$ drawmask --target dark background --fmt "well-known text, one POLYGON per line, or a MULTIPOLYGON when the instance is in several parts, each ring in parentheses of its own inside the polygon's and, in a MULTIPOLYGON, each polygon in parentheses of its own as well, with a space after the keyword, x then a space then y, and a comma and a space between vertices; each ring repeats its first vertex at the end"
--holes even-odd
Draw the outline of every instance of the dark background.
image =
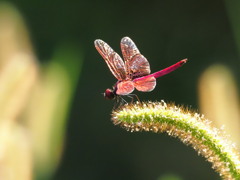
POLYGON ((103 180, 154 180, 166 174, 174 174, 186 180, 220 179, 219 175, 212 170, 210 165, 191 148, 186 146, 177 139, 168 136, 164 134, 142 133, 131 133, 113 125, 109 118, 114 102, 105 100, 101 93, 112 86, 116 81, 103 60, 95 49, 93 43, 95 39, 101 39, 105 41, 116 51, 121 55, 119 43, 122 37, 127 36, 131 37, 142 53, 150 61, 152 73, 173 64, 182 59, 189 58, 189 62, 185 66, 170 74, 157 80, 157 85, 154 91, 150 93, 135 92, 141 100, 159 101, 163 99, 168 102, 184 105, 194 109, 198 109, 197 83, 200 75, 209 65, 216 63, 227 64, 236 76, 239 75, 238 69, 239 63, 234 40, 224 2, 220 0, 206 1, 208 0, 196 1, 189 0, 179 1, 168 0, 152 1, 117 1, 103 0, 99 1, 79 0, 66 1, 60 0, 39 1, 25 0, 12 0, 11 2, 17 7, 22 14, 28 26, 37 57, 43 62, 51 58, 54 50, 59 43, 66 42, 74 42, 83 54, 83 65, 81 74, 68 121, 65 148, 62 160, 52 179, 61 180, 70 179, 103 180))

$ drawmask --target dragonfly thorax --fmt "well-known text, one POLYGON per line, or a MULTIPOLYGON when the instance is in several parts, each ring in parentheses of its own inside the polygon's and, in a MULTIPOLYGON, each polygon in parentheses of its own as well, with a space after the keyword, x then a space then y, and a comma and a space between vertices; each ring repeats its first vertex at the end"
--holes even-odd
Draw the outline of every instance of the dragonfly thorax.
POLYGON ((110 100, 115 98, 116 94, 115 95, 114 90, 110 89, 106 89, 104 93, 104 96, 105 98, 110 100))

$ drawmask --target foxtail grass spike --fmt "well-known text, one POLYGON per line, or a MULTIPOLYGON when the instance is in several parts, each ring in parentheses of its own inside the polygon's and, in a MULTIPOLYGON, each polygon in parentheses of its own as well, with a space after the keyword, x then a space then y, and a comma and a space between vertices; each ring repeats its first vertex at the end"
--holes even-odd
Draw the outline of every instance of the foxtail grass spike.
POLYGON ((163 101, 159 102, 150 102, 127 104, 120 107, 112 111, 112 120, 115 125, 119 125, 127 130, 132 132, 147 131, 158 133, 164 132, 171 136, 179 138, 184 144, 192 146, 196 151, 207 159, 211 163, 213 168, 218 172, 223 179, 240 179, 240 164, 239 155, 233 143, 229 142, 227 137, 222 130, 217 129, 211 126, 211 122, 203 117, 204 116, 186 109, 182 107, 178 107, 173 104, 168 104, 163 101))

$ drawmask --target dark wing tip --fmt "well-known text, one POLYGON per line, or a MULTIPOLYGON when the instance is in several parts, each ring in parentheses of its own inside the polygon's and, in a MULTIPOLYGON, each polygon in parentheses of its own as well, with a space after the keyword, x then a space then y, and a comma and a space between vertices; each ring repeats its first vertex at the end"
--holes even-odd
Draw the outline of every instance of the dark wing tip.
POLYGON ((121 43, 123 43, 127 41, 132 41, 129 37, 125 36, 127 37, 123 37, 121 40, 121 43))
POLYGON ((97 46, 100 44, 104 43, 103 42, 101 39, 97 39, 94 41, 94 45, 97 46))

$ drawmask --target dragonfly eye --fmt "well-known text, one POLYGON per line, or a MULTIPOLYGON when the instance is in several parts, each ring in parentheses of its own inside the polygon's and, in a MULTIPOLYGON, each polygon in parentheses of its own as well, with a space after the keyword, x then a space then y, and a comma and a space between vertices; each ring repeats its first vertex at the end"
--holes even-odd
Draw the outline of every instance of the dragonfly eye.
POLYGON ((104 91, 104 96, 106 99, 110 99, 110 100, 115 98, 115 93, 114 95, 113 90, 110 89, 106 89, 105 93, 104 91))

